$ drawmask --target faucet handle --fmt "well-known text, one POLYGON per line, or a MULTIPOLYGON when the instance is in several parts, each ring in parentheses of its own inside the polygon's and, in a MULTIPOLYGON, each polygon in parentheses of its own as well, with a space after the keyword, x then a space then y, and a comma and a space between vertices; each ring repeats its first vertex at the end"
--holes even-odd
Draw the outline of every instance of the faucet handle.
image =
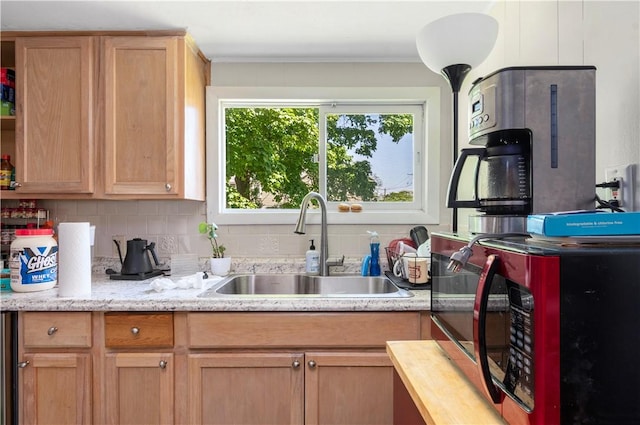
POLYGON ((327 265, 330 266, 342 266, 344 265, 344 261, 345 257, 343 254, 342 258, 335 261, 327 261, 327 265))

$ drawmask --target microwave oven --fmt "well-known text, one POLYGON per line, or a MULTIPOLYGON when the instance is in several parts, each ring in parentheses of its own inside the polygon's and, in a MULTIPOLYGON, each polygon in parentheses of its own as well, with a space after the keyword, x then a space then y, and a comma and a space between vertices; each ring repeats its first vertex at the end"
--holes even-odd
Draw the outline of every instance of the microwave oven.
POLYGON ((472 237, 443 233, 432 233, 432 285, 431 302, 432 336, 476 387, 510 424, 640 424, 640 249, 640 245, 620 244, 561 245, 527 238, 482 240, 472 246, 472 255, 461 269, 455 272, 448 269, 451 255, 467 245, 472 237))

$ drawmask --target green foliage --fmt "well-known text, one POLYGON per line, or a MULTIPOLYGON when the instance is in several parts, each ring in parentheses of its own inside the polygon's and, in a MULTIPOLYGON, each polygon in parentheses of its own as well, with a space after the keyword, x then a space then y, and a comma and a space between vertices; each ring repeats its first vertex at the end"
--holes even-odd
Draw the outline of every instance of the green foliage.
POLYGON ((412 202, 413 200, 413 193, 409 191, 402 191, 398 192, 393 192, 388 194, 384 197, 383 201, 388 202, 412 202))
POLYGON ((218 227, 215 223, 211 223, 201 222, 198 228, 200 234, 206 235, 210 242, 212 250, 212 258, 223 258, 226 247, 218 244, 216 231, 218 227))
MULTIPOLYGON (((319 187, 319 166, 312 158, 318 154, 319 131, 318 124, 319 111, 315 108, 280 108, 258 107, 254 108, 226 108, 226 148, 227 208, 261 208, 274 203, 280 208, 298 208, 304 196, 310 191, 317 191, 319 187), (265 193, 270 194, 271 199, 262 199, 265 193)), ((365 114, 328 114, 327 119, 327 199, 333 201, 356 199, 367 201, 376 201, 375 189, 379 183, 373 174, 369 160, 355 160, 349 151, 366 158, 371 158, 377 149, 378 140, 376 134, 388 134, 396 144, 403 136, 412 132, 413 124, 411 114, 391 115, 365 114)))
MULTIPOLYGON (((318 188, 318 166, 313 161, 313 155, 317 153, 318 128, 317 124, 318 110, 309 108, 235 108, 226 110, 226 149, 227 163, 226 172, 227 182, 234 178, 238 194, 259 209, 264 205, 260 195, 265 192, 272 193, 276 202, 298 206, 304 196, 309 190, 318 188)), ((230 203, 228 198, 227 207, 235 208, 239 202, 230 203)))

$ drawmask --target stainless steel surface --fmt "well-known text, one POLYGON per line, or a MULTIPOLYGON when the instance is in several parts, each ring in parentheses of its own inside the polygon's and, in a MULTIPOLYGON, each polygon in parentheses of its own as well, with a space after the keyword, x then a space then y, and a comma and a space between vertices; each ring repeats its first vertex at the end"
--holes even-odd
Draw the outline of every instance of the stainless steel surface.
POLYGON ((474 216, 469 216, 468 227, 469 232, 473 234, 486 233, 494 234, 499 233, 526 233, 526 216, 494 215, 478 215, 474 216))
POLYGON ((588 66, 574 67, 556 66, 552 67, 512 67, 499 70, 477 82, 469 91, 470 107, 470 127, 469 136, 471 144, 489 134, 501 130, 528 129, 532 132, 531 153, 532 162, 531 177, 532 197, 531 214, 593 208, 595 193, 595 90, 596 68, 588 66), (557 122, 553 123, 550 99, 552 90, 556 90, 557 96, 555 105, 557 122))
POLYGON ((319 260, 320 264, 319 274, 322 276, 329 276, 329 265, 327 261, 328 257, 327 215, 326 210, 326 203, 323 197, 319 193, 313 192, 309 192, 303 199, 300 208, 300 213, 294 232, 298 234, 305 234, 306 224, 306 215, 309 202, 313 199, 317 199, 321 212, 321 235, 319 260))
POLYGON ((199 297, 268 296, 319 297, 382 298, 402 298, 414 296, 409 292, 397 287, 391 280, 382 276, 373 277, 353 276, 310 276, 303 274, 246 274, 230 276, 203 293, 199 297))

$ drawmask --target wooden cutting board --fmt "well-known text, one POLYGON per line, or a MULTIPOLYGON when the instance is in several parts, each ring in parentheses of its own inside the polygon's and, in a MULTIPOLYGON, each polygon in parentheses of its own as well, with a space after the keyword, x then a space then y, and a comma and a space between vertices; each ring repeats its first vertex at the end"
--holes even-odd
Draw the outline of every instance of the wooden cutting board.
POLYGON ((506 423, 494 408, 473 386, 435 341, 389 341, 387 345, 387 351, 398 374, 416 406, 426 423, 430 425, 489 424, 502 424, 506 423))

